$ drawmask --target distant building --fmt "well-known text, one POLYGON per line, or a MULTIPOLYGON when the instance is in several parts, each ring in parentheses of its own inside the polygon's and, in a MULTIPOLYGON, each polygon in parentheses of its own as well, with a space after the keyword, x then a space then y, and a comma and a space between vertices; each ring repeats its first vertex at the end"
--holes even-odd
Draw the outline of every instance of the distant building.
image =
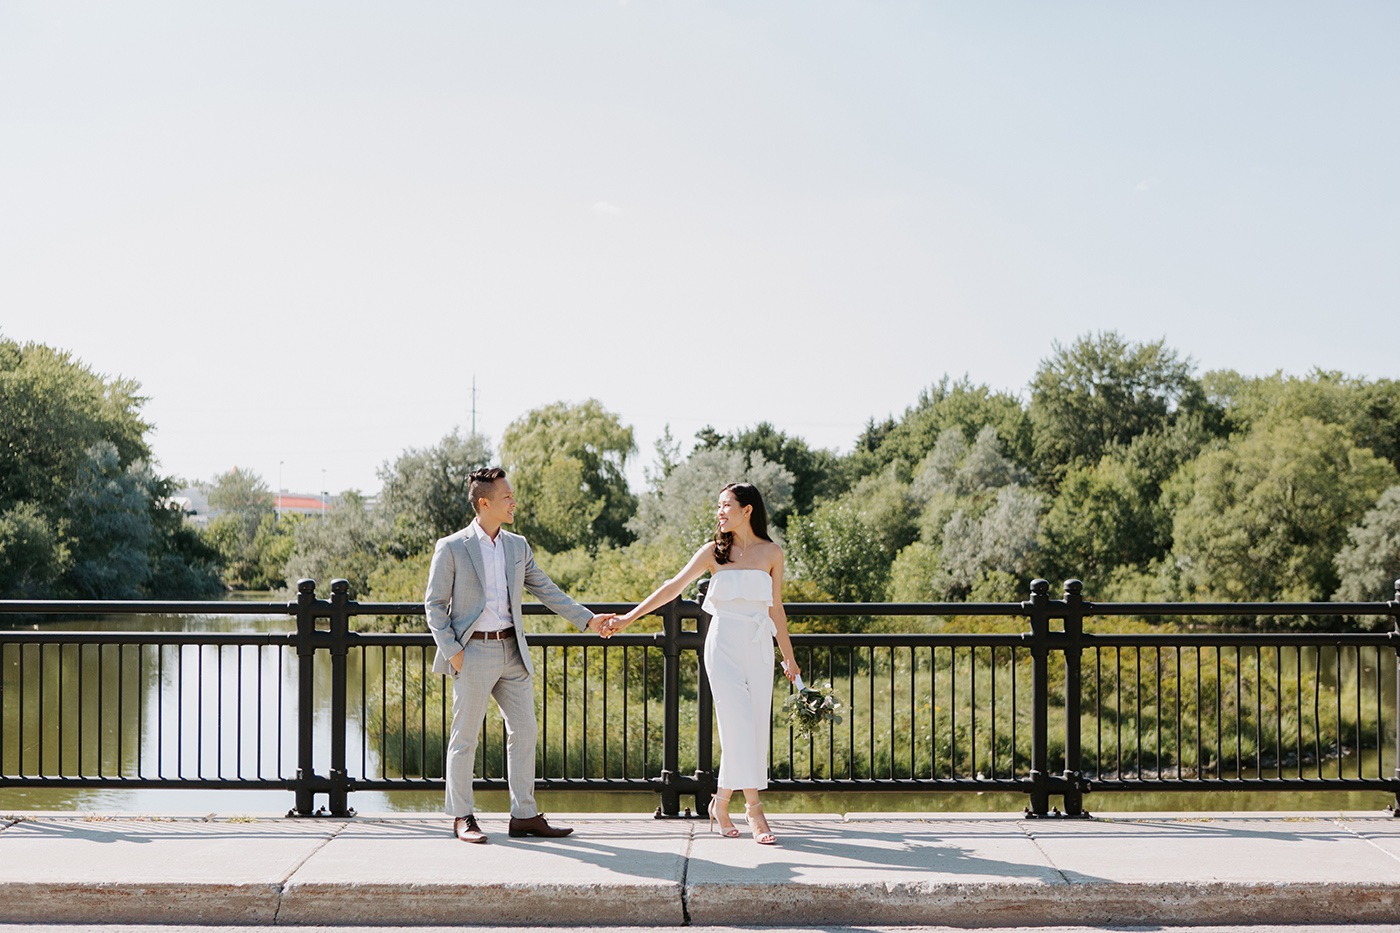
MULTIPOLYGON (((289 515, 323 516, 342 503, 344 496, 307 493, 282 492, 274 495, 274 510, 279 518, 289 515)), ((188 522, 196 526, 205 527, 223 511, 210 507, 207 494, 196 486, 189 486, 179 490, 166 501, 169 505, 180 508, 188 522)), ((377 497, 363 499, 366 509, 372 511, 377 503, 377 497)))
POLYGON ((207 525, 213 516, 209 504, 207 495, 197 487, 188 486, 179 490, 165 501, 169 504, 180 508, 189 523, 202 527, 207 525))
POLYGON ((341 500, 341 496, 324 496, 311 494, 282 492, 275 496, 275 510, 279 518, 285 515, 322 515, 334 508, 341 500))

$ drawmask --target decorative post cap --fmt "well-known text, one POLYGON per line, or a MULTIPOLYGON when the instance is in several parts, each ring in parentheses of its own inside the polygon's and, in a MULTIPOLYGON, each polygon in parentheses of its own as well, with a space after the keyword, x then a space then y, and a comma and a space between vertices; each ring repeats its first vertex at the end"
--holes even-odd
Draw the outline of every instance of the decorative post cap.
POLYGON ((314 595, 315 589, 315 579, 304 578, 297 581, 297 593, 307 595, 314 595))
POLYGON ((1073 595, 1077 596, 1082 594, 1083 585, 1081 581, 1073 578, 1065 581, 1064 586, 1064 590, 1067 595, 1073 595))
POLYGON ((348 579, 338 578, 331 581, 331 592, 335 595, 344 595, 348 593, 349 585, 348 579))
POLYGON ((1050 585, 1047 580, 1038 578, 1031 581, 1030 588, 1032 595, 1041 596, 1048 596, 1050 585))

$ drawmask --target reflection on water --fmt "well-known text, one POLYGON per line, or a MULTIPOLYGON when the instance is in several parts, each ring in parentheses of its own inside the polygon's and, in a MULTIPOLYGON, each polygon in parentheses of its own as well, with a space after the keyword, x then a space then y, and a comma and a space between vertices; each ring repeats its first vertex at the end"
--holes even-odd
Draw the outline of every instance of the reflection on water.
MULTIPOLYGON (((0 772, 207 777, 256 777, 280 781, 296 774, 296 655, 282 646, 206 647, 45 647, 42 685, 37 645, 18 653, 12 645, 3 656, 3 691, 13 697, 24 683, 24 704, 5 702, 0 727, 0 772), (81 683, 82 703, 59 700, 81 683)), ((151 814, 280 814, 294 807, 293 793, 281 790, 0 788, 0 811, 137 812, 151 814)), ((1091 812, 1154 811, 1294 811, 1381 810, 1393 801, 1384 792, 1220 792, 1089 793, 1084 806, 1091 812)), ((1025 795, 998 793, 774 793, 767 796, 773 813, 918 812, 1017 813, 1027 805, 1025 795)), ((222 617, 121 617, 44 625, 49 630, 286 633, 295 627, 291 617, 276 615, 222 617)), ((542 808, 551 813, 650 813, 658 806, 658 795, 642 792, 545 791, 540 794, 542 808)), ((351 794, 350 803, 359 812, 441 812, 442 796, 438 791, 362 792, 351 794)), ((329 760, 329 657, 318 651, 316 677, 316 763, 323 773, 329 760)), ((374 746, 352 742, 350 771, 362 774, 383 774, 374 746)), ((481 791, 480 811, 495 815, 509 810, 505 791, 481 791)), ((349 704, 349 735, 364 735, 357 702, 349 704)), ((1368 749, 1362 755, 1365 774, 1390 763, 1368 749)), ((1377 710, 1377 724, 1393 710, 1393 691, 1382 691, 1385 711, 1377 710)), ((1326 667, 1330 655, 1323 653, 1321 683, 1343 679, 1326 667)), ((358 653, 351 653, 351 685, 360 680, 358 653)), ((1356 669, 1374 685, 1377 670, 1364 670, 1358 654, 1356 669)))

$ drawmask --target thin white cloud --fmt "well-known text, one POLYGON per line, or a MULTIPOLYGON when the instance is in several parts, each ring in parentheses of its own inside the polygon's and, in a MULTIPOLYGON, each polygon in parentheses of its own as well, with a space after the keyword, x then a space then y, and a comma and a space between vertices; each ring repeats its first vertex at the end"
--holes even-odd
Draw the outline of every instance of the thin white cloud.
POLYGON ((1135 190, 1142 192, 1150 190, 1158 186, 1161 182, 1155 177, 1149 177, 1142 180, 1135 186, 1135 190))
POLYGON ((592 205, 592 211, 599 216, 618 216, 623 213, 622 209, 613 203, 606 201, 598 201, 592 205))

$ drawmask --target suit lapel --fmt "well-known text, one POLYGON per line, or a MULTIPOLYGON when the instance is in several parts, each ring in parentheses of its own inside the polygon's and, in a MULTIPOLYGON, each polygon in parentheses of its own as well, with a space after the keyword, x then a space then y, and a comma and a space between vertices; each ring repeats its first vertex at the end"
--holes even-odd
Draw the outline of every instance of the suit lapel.
POLYGON ((499 535, 502 547, 501 553, 504 569, 504 574, 507 590, 507 599, 513 613, 516 612, 516 607, 519 601, 515 583, 515 548, 512 537, 503 531, 499 535))
POLYGON ((477 577, 484 589, 486 582, 484 564, 480 550, 480 544, 475 534, 470 533, 465 536, 464 546, 477 577))

